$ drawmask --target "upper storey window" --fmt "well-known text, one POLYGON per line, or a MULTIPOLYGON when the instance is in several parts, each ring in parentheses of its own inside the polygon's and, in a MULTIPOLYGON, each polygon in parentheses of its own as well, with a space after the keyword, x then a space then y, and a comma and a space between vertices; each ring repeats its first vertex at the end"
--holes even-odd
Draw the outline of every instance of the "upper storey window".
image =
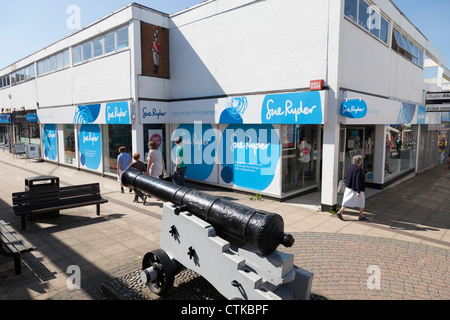
POLYGON ((383 42, 387 44, 388 38, 388 34, 389 22, 384 18, 379 10, 374 6, 369 5, 368 3, 363 0, 345 0, 345 5, 344 12, 345 16, 357 24, 371 34, 383 42))
POLYGON ((411 61, 418 66, 423 67, 423 59, 424 53, 414 42, 410 40, 401 32, 394 28, 393 30, 392 49, 399 53, 407 59, 411 61))

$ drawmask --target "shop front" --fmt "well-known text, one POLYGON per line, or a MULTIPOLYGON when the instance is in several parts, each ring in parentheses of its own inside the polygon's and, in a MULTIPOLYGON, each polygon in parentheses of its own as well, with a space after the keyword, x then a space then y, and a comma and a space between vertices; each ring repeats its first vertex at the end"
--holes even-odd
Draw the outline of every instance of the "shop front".
POLYGON ((347 91, 344 94, 344 99, 340 107, 340 113, 342 117, 340 153, 339 179, 346 179, 346 168, 350 165, 354 155, 361 155, 363 159, 363 168, 366 184, 370 187, 380 189, 402 177, 416 171, 418 138, 420 125, 426 124, 426 107, 347 91))
POLYGON ((40 150, 40 134, 37 113, 36 115, 36 110, 27 110, 25 111, 14 111, 13 114, 14 138, 14 143, 23 143, 26 149, 30 148, 32 145, 36 150, 40 150))
POLYGON ((117 162, 118 150, 121 145, 127 147, 127 152, 132 153, 132 130, 129 101, 120 101, 70 107, 53 108, 49 109, 43 108, 38 110, 38 116, 41 124, 42 136, 42 151, 43 159, 57 163, 97 172, 107 175, 115 175, 117 171, 117 162))
POLYGON ((12 114, 10 113, 4 113, 0 114, 0 148, 8 151, 11 152, 12 148, 13 131, 12 120, 12 114))
POLYGON ((152 132, 162 132, 168 170, 172 172, 175 161, 175 145, 173 141, 177 137, 182 137, 186 160, 188 167, 186 174, 187 179, 270 196, 280 199, 309 189, 318 189, 320 157, 320 126, 325 120, 324 112, 327 91, 316 91, 233 97, 190 101, 162 102, 140 101, 140 121, 145 127, 144 132, 148 137, 143 139, 145 145, 152 132), (166 124, 165 128, 157 127, 166 124))

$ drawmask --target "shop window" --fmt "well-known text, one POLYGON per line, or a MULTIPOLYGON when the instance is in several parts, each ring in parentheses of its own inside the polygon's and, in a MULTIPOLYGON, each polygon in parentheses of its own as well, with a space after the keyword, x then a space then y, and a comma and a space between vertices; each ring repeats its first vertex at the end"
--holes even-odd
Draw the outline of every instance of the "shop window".
POLYGON ((166 159, 166 155, 165 144, 166 140, 165 125, 155 124, 145 124, 144 127, 144 155, 141 155, 141 160, 146 163, 149 150, 148 145, 149 142, 152 141, 157 142, 158 150, 162 152, 164 159, 166 159))
POLYGON ((300 190, 311 187, 317 186, 316 173, 319 158, 318 149, 318 133, 317 126, 313 125, 295 125, 283 125, 281 130, 282 140, 282 157, 283 161, 282 184, 282 193, 300 190))
POLYGON ((386 144, 385 167, 384 177, 385 181, 392 179, 402 173, 415 168, 416 165, 417 125, 390 125, 386 127, 386 144))
POLYGON ((365 182, 373 182, 374 178, 374 162, 375 140, 375 127, 371 126, 357 127, 350 126, 346 127, 342 127, 340 134, 340 153, 345 156, 339 161, 339 179, 346 179, 347 171, 348 167, 353 163, 353 156, 359 155, 363 157, 363 163, 362 167, 365 177, 365 182))
POLYGON ((125 146, 126 148, 126 152, 132 155, 132 125, 116 125, 112 124, 108 125, 104 124, 102 129, 103 135, 103 147, 104 169, 105 173, 117 174, 117 158, 119 154, 118 147, 125 146))
POLYGON ((64 143, 64 162, 67 164, 71 164, 69 165, 75 164, 76 158, 75 142, 75 138, 74 125, 72 124, 64 124, 63 127, 64 137, 63 135, 64 143))

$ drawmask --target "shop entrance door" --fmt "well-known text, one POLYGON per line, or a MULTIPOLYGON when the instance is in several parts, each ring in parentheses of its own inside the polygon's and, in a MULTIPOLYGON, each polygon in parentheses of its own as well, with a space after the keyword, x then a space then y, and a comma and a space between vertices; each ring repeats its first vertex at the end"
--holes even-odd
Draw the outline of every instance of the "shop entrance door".
POLYGON ((359 127, 354 127, 350 128, 345 128, 345 140, 344 144, 345 152, 345 158, 343 172, 344 179, 346 179, 346 172, 349 165, 353 163, 353 157, 356 155, 361 155, 363 158, 363 164, 364 162, 364 146, 365 128, 359 127))
POLYGON ((346 172, 349 165, 353 163, 353 157, 356 155, 361 155, 363 163, 362 168, 365 175, 365 180, 369 182, 373 181, 374 152, 375 136, 375 126, 367 126, 365 127, 347 127, 341 128, 341 140, 343 137, 343 144, 341 141, 340 148, 341 156, 340 179, 346 179, 346 172))

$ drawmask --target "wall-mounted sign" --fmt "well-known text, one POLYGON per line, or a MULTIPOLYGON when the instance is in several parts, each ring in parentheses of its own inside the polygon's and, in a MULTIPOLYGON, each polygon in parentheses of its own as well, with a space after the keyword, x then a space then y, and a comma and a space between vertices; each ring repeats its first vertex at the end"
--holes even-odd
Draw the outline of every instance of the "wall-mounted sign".
POLYGON ((44 157, 47 159, 52 161, 56 161, 58 152, 57 151, 57 135, 56 126, 53 124, 48 124, 44 126, 43 131, 43 137, 42 137, 44 149, 44 157))
POLYGON ((344 117, 341 120, 343 124, 352 125, 368 124, 372 125, 377 124, 440 124, 440 119, 432 117, 428 113, 428 107, 391 99, 384 98, 348 91, 344 91, 344 100, 340 107, 340 115, 344 117))
POLYGON ((96 124, 85 124, 80 127, 79 134, 79 142, 80 162, 83 167, 94 170, 98 170, 101 160, 101 150, 102 143, 100 126, 96 124))
POLYGON ((12 115, 10 114, 0 114, 0 123, 12 123, 12 115))
POLYGON ((41 123, 46 124, 56 124, 54 123, 63 124, 131 124, 130 105, 130 101, 122 101, 118 102, 111 102, 86 105, 73 106, 58 108, 41 108, 37 110, 37 115, 41 123))
POLYGON ((357 119, 364 118, 367 114, 368 109, 365 101, 361 99, 353 99, 351 100, 347 100, 342 102, 340 109, 340 115, 341 115, 348 118, 357 119))
POLYGON ((312 91, 317 90, 321 90, 323 89, 324 81, 325 80, 313 80, 311 81, 310 82, 310 90, 312 91))
POLYGON ((449 112, 450 110, 450 104, 441 104, 439 105, 427 105, 426 108, 426 112, 449 112))
POLYGON ((146 124, 157 123, 193 123, 197 121, 213 124, 325 124, 325 111, 326 91, 308 91, 306 92, 282 93, 278 94, 242 96, 210 99, 169 102, 147 101, 141 101, 139 105, 139 121, 146 124))
POLYGON ((25 121, 32 122, 37 122, 38 120, 37 114, 33 113, 29 113, 31 114, 27 114, 25 118, 27 120, 25 121))
POLYGON ((433 93, 427 93, 426 98, 428 100, 449 100, 450 102, 450 92, 435 92, 433 93))

